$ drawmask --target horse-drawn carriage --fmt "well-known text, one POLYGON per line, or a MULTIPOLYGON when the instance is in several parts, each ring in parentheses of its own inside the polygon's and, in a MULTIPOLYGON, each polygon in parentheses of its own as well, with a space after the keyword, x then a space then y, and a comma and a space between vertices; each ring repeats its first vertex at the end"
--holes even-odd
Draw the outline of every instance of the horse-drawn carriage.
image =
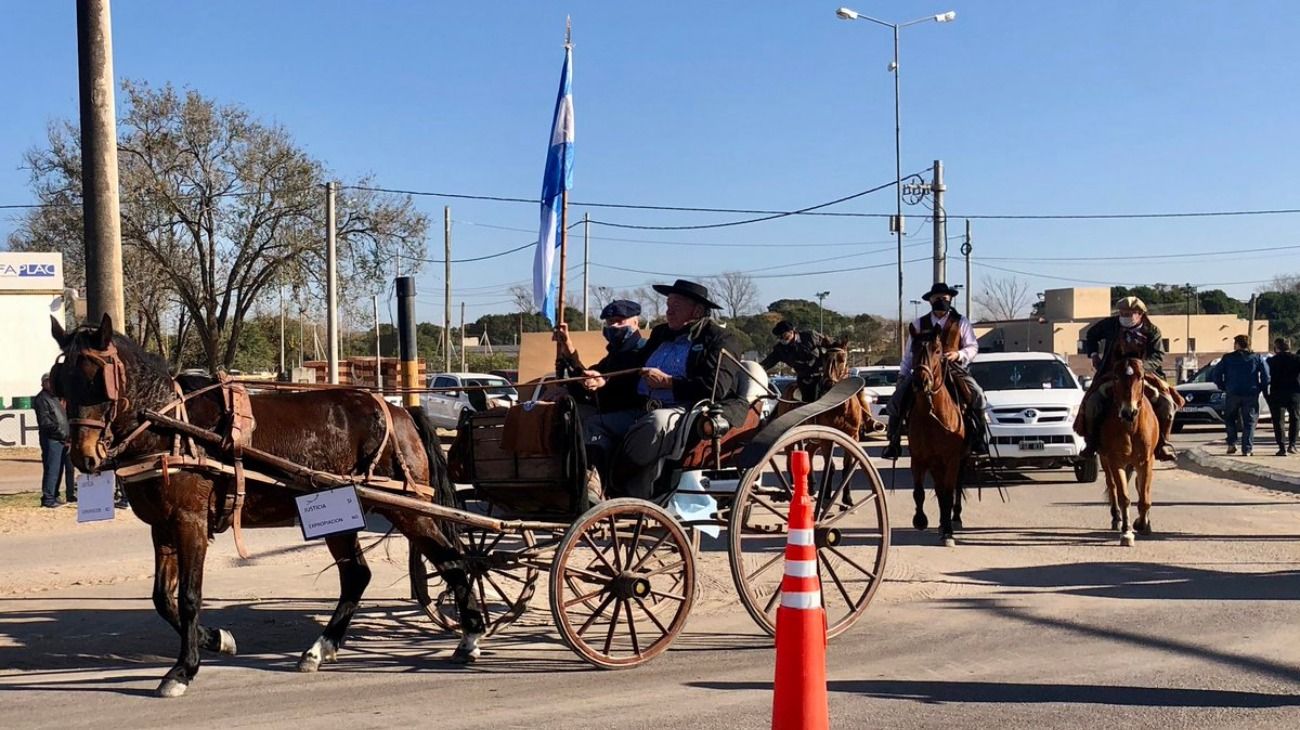
MULTIPOLYGON (((550 609, 564 642, 589 663, 604 668, 634 667, 663 652, 682 630, 697 594, 696 562, 702 548, 701 533, 726 528, 727 559, 741 602, 762 630, 774 632, 793 479, 786 455, 795 448, 810 451, 815 543, 830 636, 844 632, 862 615, 883 577, 890 535, 882 480, 855 438, 808 421, 854 398, 862 385, 856 377, 837 383, 822 398, 764 422, 763 399, 771 397, 764 372, 748 362, 738 390, 749 406, 744 423, 728 424, 712 402, 697 403, 684 417, 651 499, 593 499, 589 489, 580 421, 572 401, 514 407, 513 412, 544 409, 544 436, 511 420, 511 411, 488 411, 465 418, 451 474, 464 484, 454 492, 435 432, 419 410, 404 411, 374 394, 348 389, 258 393, 259 384, 179 382, 129 340, 113 334, 108 318, 98 327, 53 331, 64 354, 51 373, 74 418, 73 459, 82 470, 117 469, 137 514, 152 526, 158 567, 153 597, 159 612, 182 636, 181 656, 158 690, 167 697, 182 693, 197 671, 199 648, 234 652, 233 636, 198 624, 204 554, 210 536, 234 526, 239 548, 240 515, 248 526, 283 524, 294 515, 291 496, 325 487, 353 486, 364 505, 388 519, 411 543, 412 592, 436 622, 464 634, 457 658, 477 658, 478 640, 519 618, 546 575, 550 609)), ((317 643, 302 656, 299 667, 310 672, 334 657, 370 575, 355 532, 325 538, 341 574, 340 603, 317 643)))
MULTIPOLYGON (((720 423, 718 410, 706 401, 689 410, 676 432, 674 449, 661 467, 653 500, 615 499, 590 503, 577 410, 565 400, 556 405, 551 446, 522 454, 509 443, 507 408, 464 416, 451 457, 467 467, 459 477, 468 485, 457 494, 464 510, 528 522, 503 522, 502 529, 464 529, 462 546, 475 598, 491 633, 519 617, 534 594, 542 571, 547 571, 550 611, 565 643, 586 661, 604 668, 635 666, 664 651, 682 629, 696 594, 696 564, 704 531, 716 535, 725 527, 728 561, 740 601, 761 629, 774 634, 793 478, 786 457, 793 448, 810 451, 814 465, 810 488, 817 505, 815 535, 830 637, 844 632, 863 614, 882 578, 890 538, 882 479, 857 441, 836 430, 805 422, 857 395, 860 379, 848 378, 818 399, 767 423, 761 419, 763 400, 771 397, 764 372, 750 361, 740 390, 749 403, 747 421, 732 428, 720 423)), ((412 591, 439 625, 455 628, 451 593, 419 554, 411 553, 412 591)))

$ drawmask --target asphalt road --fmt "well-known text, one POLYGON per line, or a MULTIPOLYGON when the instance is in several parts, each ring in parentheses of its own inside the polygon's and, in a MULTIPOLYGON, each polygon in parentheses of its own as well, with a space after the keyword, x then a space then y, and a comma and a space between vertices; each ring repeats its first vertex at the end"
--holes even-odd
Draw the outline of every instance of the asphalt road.
MULTIPOLYGON (((1300 498, 1169 469, 1158 471, 1153 516, 1156 535, 1120 548, 1098 485, 1078 485, 1064 472, 1012 483, 1003 502, 996 490, 971 491, 958 548, 939 548, 935 534, 911 530, 910 480, 904 472, 890 501, 894 543, 885 582, 862 622, 828 649, 831 721, 838 728, 1021 727, 1295 727, 1300 718, 1300 498)), ((311 676, 293 671, 297 655, 311 644, 333 602, 335 579, 324 548, 304 545, 295 530, 249 532, 255 560, 241 567, 227 535, 218 539, 209 555, 206 622, 234 630, 242 650, 238 657, 206 656, 203 670, 184 699, 162 700, 151 696, 178 643, 148 601, 151 564, 146 529, 132 518, 90 527, 55 522, 39 530, 0 534, 0 727, 209 727, 654 728, 767 728, 774 653, 734 598, 722 552, 705 550, 705 595, 673 649, 644 668, 621 672, 591 671, 558 642, 542 595, 518 625, 488 641, 484 658, 470 669, 447 662, 456 640, 434 629, 405 597, 404 543, 371 553, 377 576, 340 661, 311 676)))

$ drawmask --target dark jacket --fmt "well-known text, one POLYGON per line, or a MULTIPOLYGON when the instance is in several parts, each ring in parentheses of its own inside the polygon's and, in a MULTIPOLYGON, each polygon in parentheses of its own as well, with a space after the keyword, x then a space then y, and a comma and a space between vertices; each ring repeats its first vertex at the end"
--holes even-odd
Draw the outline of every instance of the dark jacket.
MULTIPOLYGON (((1115 350, 1116 343, 1121 339, 1124 328, 1116 315, 1099 321, 1090 327, 1085 338, 1085 354, 1090 356, 1101 354, 1102 362, 1098 372, 1107 373, 1112 365, 1111 359, 1115 350)), ((1162 379, 1165 377, 1163 367, 1164 349, 1162 332, 1146 317, 1138 328, 1147 341, 1140 352, 1128 352, 1123 355, 1140 358, 1143 362, 1145 371, 1162 379)))
POLYGON ((1257 396, 1268 388, 1270 378, 1267 365, 1261 356, 1251 352, 1235 351, 1224 356, 1212 371, 1212 380, 1218 387, 1229 395, 1246 396, 1257 396))
POLYGON ((36 412, 38 427, 38 434, 42 438, 65 442, 69 439, 69 423, 64 407, 58 398, 52 394, 43 389, 33 400, 33 407, 36 412))
MULTIPOLYGON (((601 413, 643 408, 645 400, 637 391, 639 376, 631 374, 609 379, 604 387, 594 392, 586 389, 580 382, 570 383, 567 387, 571 395, 580 402, 595 404, 601 413)), ((583 364, 576 352, 567 359, 570 372, 576 375, 587 369, 608 373, 642 367, 643 360, 639 352, 648 344, 639 332, 635 332, 616 347, 607 345, 605 357, 590 367, 583 364)))
MULTIPOLYGON (((679 403, 687 406, 712 398, 716 372, 717 399, 722 405, 724 415, 732 425, 738 425, 744 422, 747 405, 737 394, 739 372, 735 362, 721 355, 724 348, 738 359, 739 355, 732 333, 707 317, 690 326, 687 331, 692 346, 687 358, 685 375, 673 379, 673 395, 679 403)), ((644 366, 652 353, 661 345, 678 337, 683 332, 670 329, 666 323, 653 328, 646 346, 638 352, 639 366, 644 366)))
POLYGON ((1270 380, 1270 396, 1293 395, 1300 391, 1300 356, 1288 351, 1276 354, 1268 358, 1267 363, 1270 380))
POLYGON ((796 333, 795 339, 790 344, 779 340, 770 354, 761 361, 760 366, 767 371, 779 363, 784 363, 794 371, 801 382, 813 379, 820 375, 819 371, 826 349, 832 347, 834 343, 830 338, 811 330, 804 330, 796 333))

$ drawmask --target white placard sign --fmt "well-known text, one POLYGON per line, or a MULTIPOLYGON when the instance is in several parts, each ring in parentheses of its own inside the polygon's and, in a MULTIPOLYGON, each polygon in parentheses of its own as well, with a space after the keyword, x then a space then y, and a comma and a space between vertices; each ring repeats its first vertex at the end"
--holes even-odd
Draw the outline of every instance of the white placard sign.
POLYGON ((310 493, 295 497, 304 539, 313 539, 339 533, 357 531, 366 527, 359 498, 354 487, 347 486, 310 493))
POLYGON ((101 472, 94 474, 79 474, 76 481, 77 487, 77 521, 80 523, 115 519, 114 495, 116 480, 115 472, 101 472))

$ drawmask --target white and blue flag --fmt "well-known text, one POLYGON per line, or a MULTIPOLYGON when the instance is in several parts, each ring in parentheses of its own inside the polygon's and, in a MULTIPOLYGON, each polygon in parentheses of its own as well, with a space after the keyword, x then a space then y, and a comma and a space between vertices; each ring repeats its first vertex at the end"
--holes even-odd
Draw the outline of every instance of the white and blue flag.
POLYGON ((566 46, 565 57, 555 109, 540 201, 540 226, 534 265, 534 302, 551 323, 555 325, 557 289, 553 274, 556 248, 560 246, 562 192, 571 189, 574 133, 574 120, 571 90, 572 71, 571 66, 571 48, 566 46))

